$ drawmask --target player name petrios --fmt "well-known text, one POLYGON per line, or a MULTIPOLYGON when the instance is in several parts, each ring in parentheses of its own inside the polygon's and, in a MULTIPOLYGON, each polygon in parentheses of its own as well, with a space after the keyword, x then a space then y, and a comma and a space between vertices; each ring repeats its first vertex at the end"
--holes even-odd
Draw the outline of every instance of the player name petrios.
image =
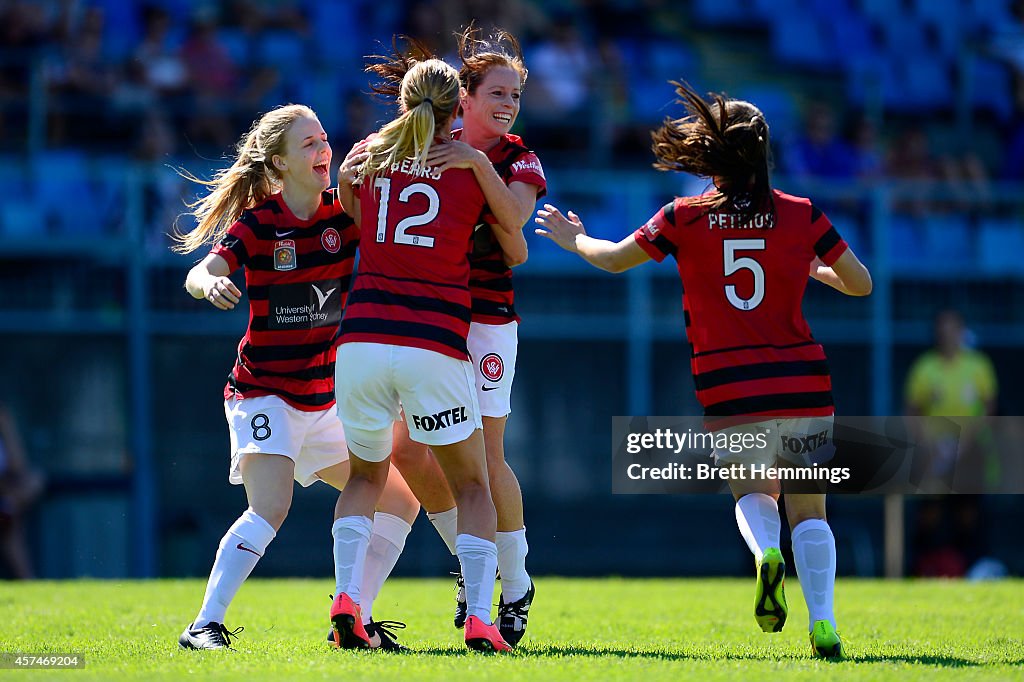
POLYGON ((733 213, 708 213, 709 229, 773 229, 775 226, 775 218, 774 214, 764 214, 760 213, 756 214, 752 217, 733 213))

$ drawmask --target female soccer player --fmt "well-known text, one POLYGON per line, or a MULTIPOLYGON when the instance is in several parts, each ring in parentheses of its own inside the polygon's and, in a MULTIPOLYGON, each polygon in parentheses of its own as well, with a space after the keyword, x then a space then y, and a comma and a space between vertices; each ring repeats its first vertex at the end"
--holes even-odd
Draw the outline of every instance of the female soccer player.
POLYGON ((337 595, 330 614, 341 647, 365 647, 369 639, 360 621, 361 577, 371 529, 370 516, 388 477, 393 425, 401 405, 412 440, 432 447, 458 506, 456 549, 465 581, 469 613, 464 638, 470 649, 502 652, 510 648, 491 621, 490 610, 497 559, 494 537, 496 518, 487 481, 486 457, 473 375, 466 343, 472 313, 467 252, 474 227, 486 201, 472 170, 442 169, 425 163, 432 145, 448 143, 458 103, 459 87, 458 71, 438 58, 411 63, 399 56, 404 73, 399 90, 400 116, 369 138, 355 196, 365 237, 361 244, 359 272, 341 325, 337 367, 338 411, 348 436, 352 477, 339 499, 335 536, 337 595))
MULTIPOLYGON (((334 404, 335 336, 351 277, 358 233, 335 192, 328 191, 331 148, 315 112, 303 105, 287 105, 263 115, 239 143, 236 161, 210 181, 198 181, 211 191, 190 206, 199 223, 194 231, 178 237, 177 251, 187 253, 213 242, 213 250, 189 272, 185 285, 190 294, 222 310, 234 309, 242 295, 227 275, 244 266, 250 307, 249 324, 224 393, 231 444, 230 482, 244 484, 249 506, 221 540, 200 612, 179 638, 181 648, 212 649, 228 647, 233 634, 223 624, 227 608, 282 524, 291 504, 293 479, 305 487, 320 479, 341 490, 349 475, 343 427, 331 409, 334 404)), ((420 506, 397 472, 380 504, 391 526, 410 526, 420 506)))
MULTIPOLYGON (((667 121, 652 134, 656 169, 685 172, 713 180, 716 189, 699 197, 676 198, 631 235, 617 243, 588 237, 580 218, 571 211, 565 216, 551 204, 537 214, 538 232, 601 269, 616 273, 673 254, 684 288, 684 317, 692 352, 691 364, 698 396, 711 423, 724 419, 740 425, 728 427, 767 435, 768 448, 743 454, 742 463, 762 462, 772 467, 793 437, 814 435, 830 443, 834 409, 829 374, 822 347, 814 341, 800 308, 808 274, 846 294, 861 297, 871 292, 871 276, 820 210, 809 201, 770 188, 768 126, 761 112, 753 104, 717 95, 708 103, 687 86, 673 82, 689 116, 667 121)), ((810 615, 809 628, 813 653, 826 659, 842 655, 833 609, 836 558, 834 537, 825 519, 824 494, 789 494, 786 506, 792 532, 793 554, 810 615)), ((755 557, 757 571, 755 618, 764 631, 780 631, 788 614, 782 585, 785 569, 780 550, 780 523, 777 502, 781 489, 777 480, 732 482, 738 527, 755 557)), ((718 462, 732 462, 727 452, 715 452, 718 462)))
MULTIPOLYGON (((510 394, 515 371, 518 325, 510 267, 526 261, 527 245, 521 229, 535 209, 536 199, 546 194, 546 180, 538 157, 524 145, 520 137, 509 133, 519 113, 521 96, 527 74, 518 40, 502 30, 484 40, 472 24, 459 35, 462 128, 453 132, 454 143, 434 146, 426 162, 433 167, 471 169, 484 191, 489 211, 475 230, 470 279, 472 314, 468 342, 482 418, 490 488, 497 514, 496 540, 502 589, 498 604, 498 625, 503 638, 514 647, 524 634, 535 589, 525 566, 528 549, 525 532, 522 493, 516 475, 505 460, 503 441, 506 421, 511 409, 510 394), (497 222, 513 232, 490 227, 497 222)), ((456 507, 427 448, 410 441, 402 424, 396 430, 395 463, 427 511, 428 516, 454 555, 456 507)), ((454 626, 462 628, 466 620, 466 603, 460 575, 454 626)))

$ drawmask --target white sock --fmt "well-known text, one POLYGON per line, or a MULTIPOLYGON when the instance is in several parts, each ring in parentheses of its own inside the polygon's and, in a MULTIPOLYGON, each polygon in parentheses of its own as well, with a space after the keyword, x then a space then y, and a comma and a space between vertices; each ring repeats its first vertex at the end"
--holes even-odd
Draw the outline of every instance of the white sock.
POLYGON ((497 567, 497 549, 495 543, 464 533, 458 535, 455 542, 465 585, 467 604, 467 616, 476 616, 485 624, 491 624, 491 609, 493 597, 495 571, 497 567))
POLYGON ((272 526, 253 511, 247 509, 228 530, 221 540, 211 572, 202 606, 194 621, 193 627, 198 628, 214 622, 223 624, 227 608, 277 533, 272 526))
POLYGON ((364 624, 371 621, 373 603, 394 567, 405 546, 406 540, 411 530, 411 525, 401 518, 392 514, 377 512, 374 516, 371 535, 367 547, 363 572, 360 607, 364 624))
POLYGON ((826 521, 819 519, 808 519, 797 525, 792 532, 793 552, 798 576, 809 614, 809 632, 816 620, 828 620, 832 626, 836 627, 833 604, 836 567, 836 555, 835 540, 832 532, 826 521))
POLYGON ((457 554, 456 546, 457 524, 457 507, 453 508, 443 512, 435 513, 428 513, 427 518, 433 525, 453 556, 457 554))
POLYGON ((355 604, 360 604, 360 593, 364 563, 372 526, 370 519, 364 516, 348 516, 337 519, 332 526, 332 534, 334 538, 334 551, 336 586, 336 594, 343 592, 347 594, 355 604))
POLYGON ((516 601, 525 596, 530 586, 530 577, 526 570, 525 561, 528 550, 525 527, 516 531, 496 533, 497 563, 501 578, 502 601, 507 604, 516 601))
POLYGON ((780 548, 780 541, 781 525, 777 501, 769 495, 761 493, 752 493, 743 496, 736 502, 735 509, 736 520, 741 534, 757 561, 761 560, 765 549, 772 547, 780 548))

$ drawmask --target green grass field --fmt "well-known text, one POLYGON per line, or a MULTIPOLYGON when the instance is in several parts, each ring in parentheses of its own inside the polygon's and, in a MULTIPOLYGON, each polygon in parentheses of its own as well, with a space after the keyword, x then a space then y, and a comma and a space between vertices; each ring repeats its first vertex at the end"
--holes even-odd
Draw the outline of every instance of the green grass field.
POLYGON ((513 655, 491 657, 468 652, 450 622, 452 583, 438 580, 395 580, 387 585, 374 611, 377 618, 405 620, 409 626, 400 640, 417 650, 409 655, 330 650, 326 641, 331 580, 252 580, 243 587, 228 615, 228 627, 245 626, 234 651, 199 652, 178 650, 175 639, 197 610, 205 584, 199 580, 124 582, 84 581, 9 583, 0 586, 0 652, 85 653, 86 669, 43 672, 66 679, 177 679, 192 673, 203 679, 347 679, 368 680, 469 679, 573 681, 713 679, 817 679, 822 673, 839 674, 845 679, 937 680, 942 679, 1024 679, 1024 582, 968 583, 957 581, 884 582, 840 579, 837 589, 837 616, 850 659, 835 664, 811 659, 806 634, 806 612, 795 580, 787 587, 791 618, 782 634, 761 634, 752 617, 753 581, 724 579, 634 580, 540 579, 528 635, 513 655))

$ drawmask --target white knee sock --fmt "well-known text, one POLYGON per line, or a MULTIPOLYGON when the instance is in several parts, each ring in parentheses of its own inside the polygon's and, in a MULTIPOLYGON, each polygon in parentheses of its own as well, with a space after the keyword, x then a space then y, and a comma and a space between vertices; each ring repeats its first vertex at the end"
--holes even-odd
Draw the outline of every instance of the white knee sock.
POLYGON ((364 624, 369 623, 372 618, 373 603, 394 567, 405 546, 406 540, 411 530, 411 525, 401 518, 392 514, 377 512, 374 516, 371 535, 367 547, 363 572, 360 607, 364 624))
POLYGON ((498 568, 501 578, 502 602, 511 603, 525 596, 530 586, 530 577, 526 570, 525 561, 528 550, 525 527, 516 531, 496 533, 497 561, 498 568))
POLYGON ((428 513, 427 517, 439 534, 452 555, 456 555, 457 515, 457 507, 453 508, 443 512, 433 513, 428 513))
POLYGON ((277 534, 270 524, 251 510, 246 510, 228 530, 221 540, 211 572, 202 606, 194 622, 195 629, 214 622, 223 624, 227 609, 240 587, 250 574, 269 544, 277 534))
POLYGON ((363 516, 348 516, 337 519, 333 524, 332 533, 334 540, 334 553, 336 584, 336 593, 345 592, 356 604, 360 603, 363 568, 372 527, 370 519, 363 516))
POLYGON ((781 525, 777 502, 771 496, 761 493, 751 493, 742 497, 736 502, 735 509, 736 520, 742 536, 757 561, 761 560, 764 550, 771 547, 780 548, 780 541, 781 525))
POLYGON ((826 521, 819 519, 808 519, 797 525, 792 532, 793 552, 800 584, 809 612, 809 631, 816 620, 828 620, 834 628, 836 626, 833 606, 836 565, 836 555, 835 540, 832 532, 826 521))
POLYGON ((467 616, 477 616, 484 624, 491 624, 491 609, 493 596, 495 572, 497 567, 497 549, 495 543, 464 533, 458 535, 455 542, 465 585, 467 604, 467 616))

